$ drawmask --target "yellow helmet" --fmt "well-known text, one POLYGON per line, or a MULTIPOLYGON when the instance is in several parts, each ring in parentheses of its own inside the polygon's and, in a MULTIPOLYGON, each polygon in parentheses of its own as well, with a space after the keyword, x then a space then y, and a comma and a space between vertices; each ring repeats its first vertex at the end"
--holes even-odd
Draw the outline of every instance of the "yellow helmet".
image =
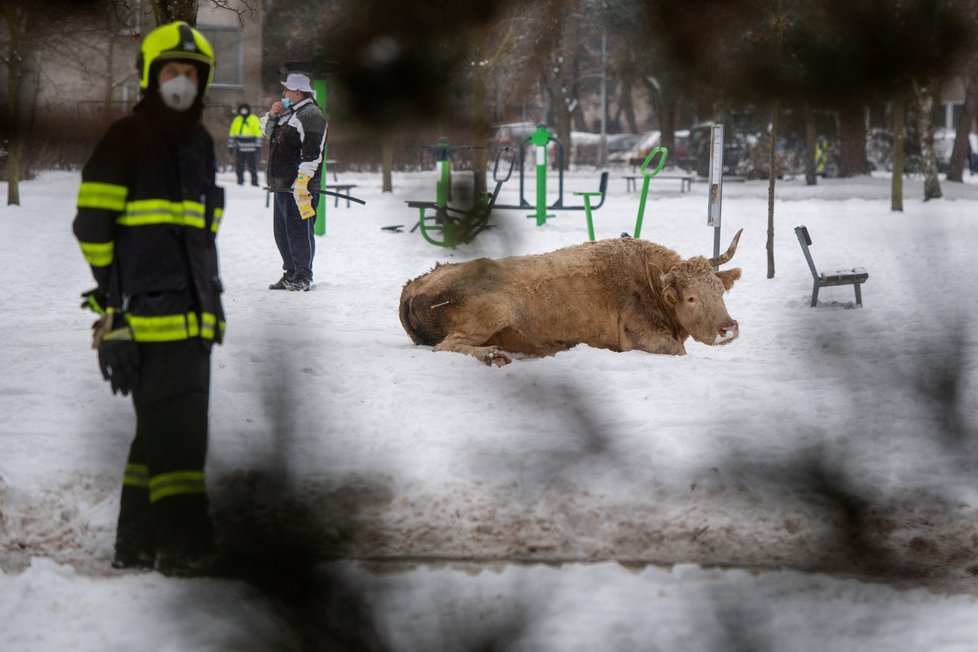
POLYGON ((155 62, 174 59, 191 61, 207 69, 200 77, 206 80, 200 92, 201 96, 207 90, 213 78, 214 64, 213 48, 204 35, 183 21, 175 21, 158 27, 146 35, 142 42, 137 64, 140 75, 140 88, 146 91, 151 85, 150 70, 155 62))

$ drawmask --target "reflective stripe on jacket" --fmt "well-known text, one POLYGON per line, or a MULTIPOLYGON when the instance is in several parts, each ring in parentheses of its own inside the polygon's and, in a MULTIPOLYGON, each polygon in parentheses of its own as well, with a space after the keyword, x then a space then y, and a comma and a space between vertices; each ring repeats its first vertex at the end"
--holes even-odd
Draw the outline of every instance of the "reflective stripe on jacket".
POLYGON ((264 136, 261 125, 260 119, 254 114, 250 114, 243 116, 239 114, 232 121, 229 130, 228 135, 231 139, 233 144, 238 151, 247 152, 256 151, 260 149, 261 145, 261 140, 264 136))
POLYGON ((215 185, 215 161, 212 138, 198 122, 176 121, 150 107, 113 123, 82 170, 73 230, 100 289, 108 296, 108 309, 125 313, 137 342, 164 342, 198 337, 221 342, 224 322, 215 238, 223 213, 223 190, 215 185))

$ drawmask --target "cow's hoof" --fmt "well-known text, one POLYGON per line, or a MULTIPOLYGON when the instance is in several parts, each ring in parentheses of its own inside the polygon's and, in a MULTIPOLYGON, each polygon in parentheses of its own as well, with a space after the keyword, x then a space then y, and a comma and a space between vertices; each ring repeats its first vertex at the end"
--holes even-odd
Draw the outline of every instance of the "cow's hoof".
POLYGON ((488 366, 496 365, 497 367, 501 367, 511 362, 511 358, 504 352, 494 347, 491 347, 486 350, 482 357, 483 362, 488 366))

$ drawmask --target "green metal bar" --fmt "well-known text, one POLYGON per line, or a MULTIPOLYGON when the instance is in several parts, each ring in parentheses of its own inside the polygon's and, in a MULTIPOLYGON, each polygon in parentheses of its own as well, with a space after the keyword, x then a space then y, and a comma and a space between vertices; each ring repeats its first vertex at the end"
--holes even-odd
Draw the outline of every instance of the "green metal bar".
POLYGON ((537 226, 545 225, 547 219, 554 216, 546 214, 546 185, 547 159, 546 148, 552 137, 546 125, 540 124, 537 129, 530 137, 530 143, 536 146, 536 212, 527 217, 535 218, 537 226))
MULTIPOLYGON (((326 230, 326 221, 327 201, 325 195, 320 195, 318 199, 314 229, 315 234, 321 236, 325 234, 326 230)), ((317 79, 313 81, 313 89, 317 100, 325 119, 327 115, 327 87, 325 79, 317 79)), ((322 156, 321 188, 325 189, 327 185, 327 164, 326 145, 324 142, 324 149, 322 156)))
POLYGON ((647 198, 651 177, 655 176, 660 172, 664 165, 668 155, 668 149, 664 147, 656 147, 650 152, 640 168, 644 178, 639 207, 634 234, 633 238, 640 238, 647 198), (650 172, 647 169, 654 156, 661 153, 661 157, 657 166, 654 171, 650 172))
POLYGON ((419 228, 424 239, 432 245, 449 248, 455 248, 457 244, 454 224, 447 222, 428 227, 425 217, 425 207, 419 207, 419 228), (441 232, 443 239, 439 241, 435 239, 429 232, 441 232))
POLYGON ((442 209, 448 206, 448 192, 451 182, 451 171, 448 159, 444 159, 437 162, 439 170, 439 180, 436 185, 436 206, 442 209))
POLYGON ((595 241, 595 236, 593 224, 590 200, 590 196, 600 196, 604 193, 597 191, 574 192, 573 194, 577 196, 582 196, 584 200, 586 219, 589 241, 595 241))

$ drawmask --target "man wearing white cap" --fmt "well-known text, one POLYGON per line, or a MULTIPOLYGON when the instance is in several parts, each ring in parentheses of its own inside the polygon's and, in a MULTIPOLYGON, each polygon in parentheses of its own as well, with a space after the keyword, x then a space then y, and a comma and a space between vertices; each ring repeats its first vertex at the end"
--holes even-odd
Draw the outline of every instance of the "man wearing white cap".
POLYGON ((274 238, 282 258, 284 272, 282 278, 268 287, 275 290, 309 291, 313 278, 312 266, 315 250, 313 225, 315 221, 315 193, 321 189, 321 176, 327 131, 327 124, 320 107, 316 104, 308 75, 291 72, 283 84, 283 98, 272 105, 269 111, 261 120, 263 131, 269 138, 269 148, 267 178, 271 190, 291 189, 293 193, 279 192, 274 193, 274 238))

